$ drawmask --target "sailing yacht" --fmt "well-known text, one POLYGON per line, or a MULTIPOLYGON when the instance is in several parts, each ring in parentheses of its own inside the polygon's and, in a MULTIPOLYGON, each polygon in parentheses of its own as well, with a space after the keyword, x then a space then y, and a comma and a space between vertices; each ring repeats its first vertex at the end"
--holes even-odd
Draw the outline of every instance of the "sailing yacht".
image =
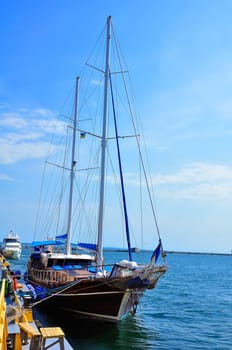
MULTIPOLYGON (((118 113, 116 109, 116 101, 122 98, 114 92, 113 81, 122 75, 123 86, 125 82, 124 76, 128 73, 122 68, 120 59, 118 72, 114 69, 110 59, 111 45, 114 34, 111 17, 107 17, 103 69, 87 62, 88 69, 96 71, 103 79, 104 90, 101 82, 91 79, 92 84, 101 89, 103 102, 102 113, 102 123, 92 122, 93 114, 88 109, 88 118, 79 104, 80 94, 80 78, 76 78, 75 95, 75 100, 72 124, 68 126, 68 131, 72 133, 70 165, 60 165, 47 161, 47 165, 55 165, 62 174, 69 172, 68 210, 66 216, 66 226, 65 231, 59 230, 54 224, 54 237, 49 226, 48 240, 36 240, 32 242, 33 250, 30 257, 25 278, 28 286, 32 289, 35 296, 35 300, 48 306, 61 309, 81 317, 113 322, 117 322, 130 313, 134 314, 140 299, 145 291, 154 288, 158 280, 167 270, 166 262, 162 258, 163 248, 154 208, 146 174, 144 163, 140 167, 145 176, 145 181, 141 184, 148 189, 147 197, 152 207, 151 212, 153 220, 149 231, 155 231, 157 235, 156 249, 152 246, 150 260, 146 263, 139 263, 133 260, 130 233, 131 221, 135 221, 138 229, 137 214, 133 214, 131 220, 128 211, 126 186, 129 179, 125 179, 120 144, 120 140, 133 139, 138 149, 138 159, 142 162, 142 154, 139 141, 140 135, 133 128, 133 133, 128 135, 119 133, 118 124, 118 113), (127 248, 127 258, 109 264, 104 260, 103 251, 104 236, 111 231, 118 236, 121 230, 125 233, 127 248), (94 161, 88 161, 88 166, 81 168, 82 163, 76 159, 82 154, 86 162, 87 156, 87 138, 99 143, 99 146, 90 146, 90 156, 94 155, 94 161), (119 189, 117 195, 121 202, 120 209, 116 212, 116 203, 113 199, 113 193, 110 187, 106 187, 109 182, 111 186, 113 176, 119 189), (117 176, 107 173, 110 163, 117 158, 117 176), (89 199, 88 194, 91 182, 99 187, 95 194, 97 199, 89 199), (83 236, 85 241, 78 240, 73 243, 74 231, 83 236), (74 193, 76 188, 79 196, 78 207, 74 207, 74 193), (83 127, 85 123, 95 127, 99 131, 88 131, 83 127), (87 235, 93 230, 97 241, 87 240, 87 235), (77 147, 77 142, 85 142, 83 154, 77 147), (107 158, 112 148, 116 149, 107 164, 107 158), (100 153, 100 160, 98 164, 95 155, 100 153), (74 222, 76 218, 79 225, 76 229, 74 222), (105 203, 108 194, 110 198, 108 204, 105 203), (158 258, 163 261, 158 264, 158 258), (95 171, 99 175, 92 175, 95 171)), ((66 213, 63 202, 59 207, 59 222, 61 213, 66 213)), ((130 150, 123 145, 124 151, 129 156, 130 150)), ((67 189, 67 183, 62 180, 63 188, 67 189)), ((95 117, 99 118, 99 106, 95 117)), ((97 98, 92 105, 98 105, 97 98)), ((127 158, 126 163, 130 163, 131 159, 127 158)), ((124 118, 123 125, 128 126, 124 118)), ((55 208, 53 204, 51 211, 55 208)))
POLYGON ((20 241, 19 236, 12 231, 10 231, 4 238, 2 243, 1 252, 5 258, 10 259, 18 259, 21 257, 22 247, 20 241))

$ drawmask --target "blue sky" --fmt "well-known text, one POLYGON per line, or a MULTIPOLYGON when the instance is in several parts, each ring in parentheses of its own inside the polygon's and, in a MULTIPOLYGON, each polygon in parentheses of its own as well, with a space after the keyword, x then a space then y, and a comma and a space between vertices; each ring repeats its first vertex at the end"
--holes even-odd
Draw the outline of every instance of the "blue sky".
MULTIPOLYGON (((73 1, 42 1, 12 1, 0 3, 0 41, 1 53, 0 76, 0 214, 1 218, 0 233, 1 237, 11 229, 18 233, 23 241, 32 241, 40 187, 42 166, 53 127, 53 119, 65 98, 104 25, 108 15, 112 15, 115 28, 133 80, 137 106, 142 117, 154 182, 159 225, 165 248, 169 250, 180 250, 212 252, 230 252, 232 248, 232 227, 231 218, 232 196, 232 98, 232 26, 231 21, 232 1, 176 0, 73 1)), ((145 238, 145 247, 152 249, 154 245, 148 234, 145 238)))

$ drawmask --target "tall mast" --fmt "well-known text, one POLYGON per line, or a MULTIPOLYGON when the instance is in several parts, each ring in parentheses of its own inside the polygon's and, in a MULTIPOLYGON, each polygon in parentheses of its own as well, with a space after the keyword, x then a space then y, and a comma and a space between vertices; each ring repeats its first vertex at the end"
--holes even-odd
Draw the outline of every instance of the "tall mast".
POLYGON ((69 200, 68 213, 67 232, 66 253, 66 254, 70 254, 71 252, 71 226, 72 214, 73 194, 73 189, 75 173, 75 164, 76 166, 75 155, 76 135, 77 118, 78 112, 78 102, 79 82, 79 77, 77 77, 76 80, 75 99, 74 114, 73 129, 72 150, 71 158, 70 179, 70 185, 69 200))
POLYGON ((105 63, 104 94, 103 118, 102 138, 101 153, 101 169, 100 192, 99 209, 98 224, 98 228, 97 257, 97 261, 98 269, 100 270, 102 265, 103 259, 103 241, 102 237, 103 227, 103 217, 104 205, 105 183, 105 166, 106 140, 106 129, 108 109, 108 90, 109 74, 110 70, 109 66, 110 62, 110 48, 111 26, 111 15, 107 19, 107 26, 106 49, 105 63))

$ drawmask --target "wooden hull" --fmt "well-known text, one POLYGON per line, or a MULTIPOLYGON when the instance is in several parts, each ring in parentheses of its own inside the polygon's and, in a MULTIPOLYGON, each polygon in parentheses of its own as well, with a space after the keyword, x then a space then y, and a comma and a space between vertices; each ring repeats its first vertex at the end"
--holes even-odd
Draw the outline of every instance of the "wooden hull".
POLYGON ((86 256, 88 267, 83 258, 72 256, 67 257, 63 254, 49 254, 48 260, 44 260, 44 256, 37 257, 33 256, 28 264, 28 268, 26 280, 31 287, 36 300, 41 300, 44 306, 49 306, 65 310, 78 316, 116 322, 120 320, 129 313, 135 313, 139 301, 145 290, 154 288, 159 278, 165 273, 167 269, 165 265, 155 266, 152 264, 145 265, 143 264, 139 265, 133 262, 123 261, 114 265, 112 269, 108 272, 101 272, 92 267, 89 260, 89 256, 86 256), (46 263, 47 266, 43 268, 41 262, 46 263), (64 260, 70 263, 61 265, 64 260), (60 265, 57 264, 59 258, 60 265))
POLYGON ((118 283, 117 279, 108 282, 104 281, 87 281, 89 280, 82 281, 70 286, 66 286, 63 290, 51 289, 38 289, 38 286, 31 281, 37 292, 39 291, 38 298, 42 297, 43 304, 54 308, 58 308, 81 317, 98 319, 107 321, 116 322, 120 320, 129 313, 135 313, 136 307, 145 289, 145 288, 134 289, 126 288, 118 283))
POLYGON ((106 321, 116 322, 122 319, 126 315, 131 312, 134 313, 134 300, 131 294, 131 291, 123 291, 121 292, 106 292, 99 294, 95 294, 68 296, 64 296, 60 295, 58 296, 52 297, 49 303, 50 306, 57 307, 68 312, 75 314, 80 317, 98 319, 106 321))
POLYGON ((147 278, 142 279, 138 276, 103 278, 86 279, 78 280, 60 285, 56 287, 47 281, 36 281, 29 278, 27 282, 31 284, 36 294, 36 298, 42 301, 43 305, 64 310, 81 317, 97 319, 107 321, 116 322, 120 320, 129 313, 134 314, 139 301, 145 290, 154 288, 158 280, 166 271, 166 267, 157 267, 157 270, 147 278))

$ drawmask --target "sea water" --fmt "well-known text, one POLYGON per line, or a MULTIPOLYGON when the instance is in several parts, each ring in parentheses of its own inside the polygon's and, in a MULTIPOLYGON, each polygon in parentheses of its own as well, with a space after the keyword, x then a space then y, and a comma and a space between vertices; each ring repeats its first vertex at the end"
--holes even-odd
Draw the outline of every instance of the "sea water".
MULTIPOLYGON (((160 280, 155 289, 146 291, 138 306, 136 315, 127 317, 117 324, 89 322, 78 321, 78 319, 63 320, 62 315, 57 312, 55 316, 40 308, 36 308, 35 313, 44 326, 62 326, 68 340, 75 350, 114 350, 118 349, 127 350, 155 349, 160 350, 188 350, 193 349, 232 350, 232 256, 195 254, 168 254, 167 259, 169 270, 160 280)), ((105 257, 106 262, 114 262, 126 258, 123 252, 106 252, 105 257)), ((16 268, 25 271, 28 252, 24 250, 21 260, 11 262, 11 268, 16 268)), ((150 260, 151 252, 133 254, 134 260, 144 262, 150 260)))

